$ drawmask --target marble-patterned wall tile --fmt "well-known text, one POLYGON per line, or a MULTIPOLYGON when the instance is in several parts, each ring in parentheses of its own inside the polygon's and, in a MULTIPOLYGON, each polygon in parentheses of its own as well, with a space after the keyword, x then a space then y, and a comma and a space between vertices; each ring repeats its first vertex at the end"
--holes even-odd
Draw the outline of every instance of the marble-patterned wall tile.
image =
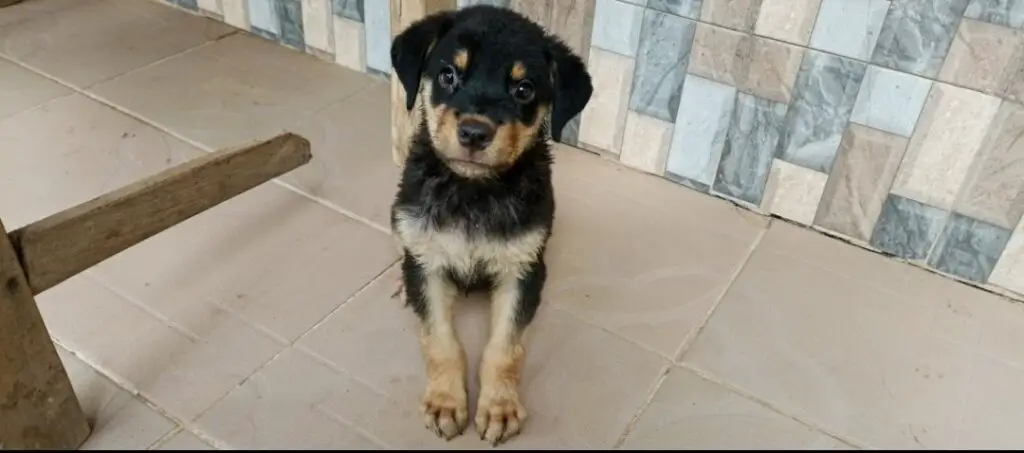
POLYGON ((277 9, 274 4, 273 0, 248 0, 249 21, 253 31, 266 37, 273 39, 280 34, 280 23, 277 16, 277 9))
POLYGON ((822 0, 810 40, 810 47, 844 56, 864 60, 870 59, 890 5, 890 0, 822 0))
POLYGON ((736 86, 742 91, 778 102, 789 103, 804 52, 804 48, 700 23, 695 34, 692 55, 688 69, 690 73, 719 82, 736 86))
POLYGON ((197 5, 200 10, 209 13, 211 13, 216 16, 223 16, 223 6, 221 0, 198 0, 197 5))
POLYGON ((364 11, 364 0, 331 0, 333 5, 333 14, 359 22, 363 22, 364 11))
POLYGON ((542 25, 547 25, 550 21, 550 17, 551 5, 554 0, 511 0, 507 7, 526 16, 530 19, 542 25))
POLYGON ((617 154, 621 149, 624 125, 626 118, 634 69, 634 60, 616 53, 592 47, 588 61, 588 67, 594 88, 593 95, 582 113, 578 139, 583 144, 602 150, 617 154))
POLYGON ((629 106, 632 110, 670 122, 674 122, 689 59, 696 25, 694 21, 647 8, 644 13, 640 47, 636 61, 636 68, 632 83, 629 106))
POLYGON ((909 138, 913 132, 931 88, 932 81, 924 78, 875 66, 869 66, 861 86, 851 118, 853 122, 909 138))
POLYGON ((761 207, 766 212, 809 226, 813 221, 821 199, 826 182, 830 178, 826 174, 791 164, 776 158, 772 164, 769 177, 761 207))
POLYGON ((953 213, 949 218, 927 262, 933 268, 974 282, 983 283, 987 281, 996 263, 1006 246, 1011 234, 1009 230, 958 214, 953 213))
POLYGON ((758 18, 763 0, 703 0, 701 16, 702 21, 745 32, 753 31, 758 18))
POLYGON ((333 53, 334 44, 333 33, 333 18, 331 0, 303 0, 301 5, 303 20, 303 30, 305 34, 304 41, 306 46, 326 52, 333 53))
POLYGON ((180 7, 194 11, 199 11, 199 6, 197 0, 170 0, 170 2, 180 7))
POLYGON ((928 97, 893 186, 892 193, 944 209, 951 209, 956 193, 961 186, 999 107, 1000 99, 971 90, 935 82, 928 97))
POLYGON ((509 7, 511 3, 511 0, 458 0, 457 4, 459 8, 481 4, 485 4, 494 6, 505 7, 509 7))
POLYGON ((1008 241, 988 278, 989 283, 1024 294, 1024 218, 1015 227, 1008 241))
POLYGON ((686 78, 674 129, 666 170, 670 176, 700 190, 707 190, 713 182, 732 119, 737 93, 737 88, 690 74, 686 78))
POLYGON ((903 137, 856 124, 850 124, 844 135, 823 193, 814 224, 852 238, 867 241, 870 237, 907 146, 908 139, 903 137))
POLYGON ((228 24, 241 29, 249 30, 251 27, 249 16, 249 2, 240 0, 229 0, 221 3, 224 17, 224 21, 228 24))
MULTIPOLYGON (((672 14, 696 20, 700 19, 702 4, 702 0, 647 0, 647 7, 672 14)), ((632 0, 638 4, 643 4, 643 0, 632 0)))
POLYGON ((390 57, 391 32, 390 27, 391 23, 390 14, 390 2, 374 0, 376 1, 364 2, 364 23, 367 67, 383 73, 389 73, 391 68, 390 57))
POLYGON ((882 211, 872 233, 870 244, 877 249, 901 258, 912 260, 923 260, 927 257, 942 229, 948 216, 947 212, 941 209, 893 194, 890 194, 883 205, 882 211))
POLYGON ((720 194, 755 205, 760 205, 770 169, 774 150, 778 142, 787 108, 786 104, 760 98, 744 93, 738 93, 726 144, 722 152, 712 189, 720 194))
POLYGON ((1011 102, 1002 102, 998 111, 976 157, 971 165, 964 183, 953 206, 955 211, 1006 229, 1013 229, 1024 213, 1024 138, 1024 106, 1011 102))
POLYGON ((964 14, 965 17, 976 19, 995 24, 1000 25, 1024 29, 1024 0, 971 0, 964 14))
POLYGON ((787 162, 823 173, 829 172, 852 111, 867 65, 860 61, 809 50, 802 63, 791 104, 787 113, 785 125, 776 156, 787 162))
POLYGON ((673 132, 673 124, 656 118, 630 111, 627 115, 622 146, 620 156, 620 162, 631 167, 650 173, 662 174, 665 167, 673 132))
POLYGON ((1008 85, 1004 93, 1004 97, 1017 102, 1024 103, 1024 58, 1019 60, 1015 71, 1011 72, 1008 82, 1008 85))
POLYGON ((345 67, 362 72, 366 72, 366 54, 364 24, 347 18, 334 15, 333 20, 333 45, 335 62, 345 67))
POLYGON ((592 40, 596 2, 592 1, 562 1, 552 0, 550 12, 550 18, 548 23, 544 24, 549 31, 559 37, 568 47, 579 55, 584 61, 588 58, 590 49, 592 45, 592 40))
MULTIPOLYGON (((276 14, 280 23, 279 26, 280 34, 279 38, 280 42, 288 46, 302 50, 305 50, 305 42, 304 19, 302 8, 302 2, 299 0, 276 0, 275 5, 277 10, 276 14)), ((326 20, 327 16, 318 17, 318 20, 326 20)))
POLYGON ((597 0, 594 16, 594 23, 591 44, 596 47, 631 57, 636 57, 643 20, 643 7, 616 0, 597 0))
POLYGON ((807 45, 812 31, 819 8, 821 0, 762 0, 754 32, 760 35, 800 45, 807 45))
POLYGON ((1003 95, 1008 89, 1012 79, 1024 58, 1024 31, 964 18, 959 26, 956 37, 939 74, 940 80, 979 90, 990 94, 1003 95))
POLYGON ((955 34, 956 29, 969 0, 895 0, 889 10, 878 39, 872 58, 872 62, 883 66, 927 77, 935 77, 939 71, 955 34))

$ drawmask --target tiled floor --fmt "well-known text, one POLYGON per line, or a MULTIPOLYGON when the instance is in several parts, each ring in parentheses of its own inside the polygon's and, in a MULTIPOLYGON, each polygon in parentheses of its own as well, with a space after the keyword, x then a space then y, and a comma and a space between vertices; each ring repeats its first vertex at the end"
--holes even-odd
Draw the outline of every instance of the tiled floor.
MULTIPOLYGON (((38 297, 86 411, 97 423, 88 448, 477 448, 485 446, 471 434, 445 444, 423 429, 417 406, 424 379, 412 314, 391 297, 397 261, 385 218, 397 177, 389 152, 388 84, 154 3, 117 0, 33 0, 0 11, 0 215, 12 229, 213 149, 292 129, 314 144, 315 162, 154 237, 38 297)), ((556 171, 559 217, 548 256, 551 269, 545 304, 528 337, 524 391, 531 418, 511 447, 734 448, 1019 448, 1023 446, 1024 314, 1023 306, 778 221, 769 220, 579 151, 558 149, 556 171)), ((468 302, 457 319, 472 359, 479 356, 486 329, 486 306, 468 302)))

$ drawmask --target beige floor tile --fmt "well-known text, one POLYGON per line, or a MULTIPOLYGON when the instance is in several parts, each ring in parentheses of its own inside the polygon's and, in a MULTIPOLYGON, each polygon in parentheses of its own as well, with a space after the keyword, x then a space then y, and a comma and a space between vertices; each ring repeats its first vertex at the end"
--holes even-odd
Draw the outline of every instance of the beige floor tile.
POLYGON ((53 99, 69 94, 72 90, 11 62, 0 59, 0 119, 37 106, 53 99))
POLYGON ((42 16, 54 12, 78 6, 83 3, 83 0, 34 0, 32 1, 24 1, 15 5, 6 7, 0 10, 0 26, 10 26, 16 23, 42 16))
POLYGON ((545 254, 550 272, 544 301, 564 308, 596 324, 671 358, 683 342, 701 323, 743 261, 767 222, 764 218, 736 208, 729 203, 692 192, 653 176, 642 174, 582 152, 560 148, 555 163, 556 222, 550 246, 545 254))
POLYGON ((4 27, 0 32, 0 52, 77 87, 85 87, 145 66, 233 32, 231 27, 210 19, 198 17, 151 1, 83 0, 76 6, 62 8, 53 13, 39 15, 4 27))
POLYGON ((325 400, 337 393, 364 401, 382 397, 358 382, 321 364, 305 354, 289 348, 235 389, 226 397, 197 419, 196 423, 201 430, 218 440, 219 446, 230 449, 381 449, 383 445, 344 421, 339 420, 321 408, 325 400))
POLYGON ((398 188, 399 170, 391 159, 389 85, 383 82, 374 82, 363 91, 343 101, 331 105, 309 116, 289 129, 311 140, 314 158, 310 163, 286 175, 282 179, 309 194, 345 209, 386 229, 390 229, 390 207, 398 188))
POLYGON ((159 446, 156 450, 213 450, 214 448, 193 434, 185 430, 182 430, 172 436, 159 446))
MULTIPOLYGON (((530 416, 523 435, 508 446, 512 448, 607 448, 612 446, 642 403, 665 363, 662 359, 608 333, 579 321, 576 317, 546 304, 529 329, 525 345, 527 358, 521 391, 530 416)), ((340 309, 298 344, 369 386, 388 398, 367 396, 355 403, 358 395, 337 393, 323 402, 325 409, 395 448, 479 448, 483 446, 474 435, 468 434, 447 445, 423 428, 418 406, 425 382, 423 363, 419 351, 417 322, 412 312, 390 297, 398 271, 393 268, 376 283, 340 309)), ((470 365, 470 412, 475 411, 476 372, 488 329, 488 308, 486 300, 475 296, 458 306, 457 323, 460 338, 465 345, 470 365)))
POLYGON ((252 35, 239 33, 127 75, 91 88, 91 92, 113 103, 174 132, 211 148, 235 146, 259 138, 269 138, 294 124, 297 118, 325 107, 355 93, 371 84, 373 79, 252 35))
POLYGON ((175 417, 190 420, 225 395, 282 348, 279 344, 266 335, 242 322, 235 316, 222 310, 211 309, 204 316, 209 329, 200 337, 189 335, 170 327, 147 311, 113 293, 86 275, 79 275, 37 296, 41 311, 52 335, 69 349, 128 385, 175 417))
POLYGON ((266 184, 226 202, 124 252, 95 268, 98 278, 185 329, 198 335, 206 328, 205 313, 210 303, 224 307, 286 342, 294 340, 398 259, 392 239, 386 234, 335 212, 273 184, 266 184))
POLYGON ((78 204, 195 157, 202 155, 200 151, 149 126, 79 94, 75 94, 50 102, 35 109, 0 120, 0 143, 4 144, 3 164, 0 168, 0 208, 6 227, 12 229, 78 204))
POLYGON ((137 450, 146 449, 172 430, 175 426, 171 420, 158 413, 123 389, 100 374, 66 350, 58 346, 57 351, 68 374, 83 410, 93 427, 93 432, 81 449, 90 450, 113 450, 126 449, 137 450))
MULTIPOLYGON (((953 448, 974 446, 957 440, 980 432, 991 436, 991 423, 1015 413, 1004 406, 999 411, 979 411, 975 420, 964 418, 968 407, 984 407, 1008 396, 994 387, 979 387, 975 361, 987 356, 1019 364, 1024 353, 1008 345, 1021 336, 1024 310, 998 297, 882 258, 833 241, 827 244, 811 232, 772 228, 683 360, 762 399, 785 412, 870 448, 953 448)), ((1018 376, 1004 369, 984 377, 998 382, 1018 376)), ((1019 435, 1007 430, 998 440, 1014 439, 1019 435)))
POLYGON ((684 368, 674 368, 668 375, 639 419, 623 445, 623 449, 741 449, 777 450, 796 449, 851 449, 851 447, 797 421, 733 392, 721 385, 707 380, 684 368))

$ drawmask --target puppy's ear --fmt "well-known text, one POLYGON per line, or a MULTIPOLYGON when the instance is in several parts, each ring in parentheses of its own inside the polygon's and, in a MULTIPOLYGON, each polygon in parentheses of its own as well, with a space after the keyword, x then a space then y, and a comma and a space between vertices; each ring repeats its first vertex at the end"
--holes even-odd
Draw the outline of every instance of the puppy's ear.
POLYGON ((592 95, 593 89, 590 76, 583 61, 569 49, 566 45, 556 38, 553 38, 550 45, 550 56, 553 67, 553 74, 555 93, 551 116, 551 136, 556 141, 561 142, 562 132, 567 123, 583 110, 592 95))
POLYGON ((418 94, 421 77, 426 64, 427 54, 436 42, 451 29, 454 19, 454 11, 442 11, 427 16, 415 22, 394 38, 391 47, 391 63, 406 93, 406 102, 407 110, 411 110, 414 106, 418 94))

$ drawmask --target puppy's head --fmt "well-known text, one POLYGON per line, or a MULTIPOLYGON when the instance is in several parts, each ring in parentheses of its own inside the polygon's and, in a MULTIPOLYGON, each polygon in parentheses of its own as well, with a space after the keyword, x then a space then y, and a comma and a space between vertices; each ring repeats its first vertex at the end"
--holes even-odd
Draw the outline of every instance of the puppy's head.
POLYGON ((406 108, 412 110, 418 94, 422 96, 429 133, 439 155, 455 172, 467 177, 480 177, 493 175, 510 166, 537 140, 543 140, 544 125, 549 113, 552 139, 559 141, 565 124, 582 111, 592 93, 591 80, 583 62, 559 40, 545 33, 541 27, 511 10, 487 6, 474 6, 455 11, 436 13, 415 22, 394 39, 391 49, 392 65, 406 92, 406 108))

